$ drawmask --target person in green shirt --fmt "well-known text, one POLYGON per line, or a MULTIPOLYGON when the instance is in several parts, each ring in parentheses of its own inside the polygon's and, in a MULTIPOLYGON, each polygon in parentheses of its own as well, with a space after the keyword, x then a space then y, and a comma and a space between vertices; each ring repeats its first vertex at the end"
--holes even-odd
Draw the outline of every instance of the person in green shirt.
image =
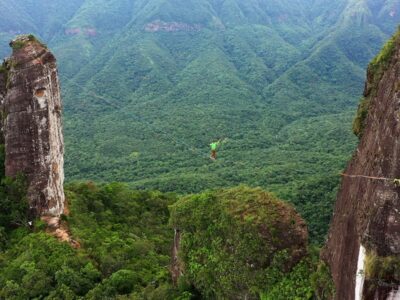
POLYGON ((216 160, 217 156, 217 155, 216 151, 218 146, 220 143, 220 141, 216 141, 218 142, 212 142, 210 145, 211 149, 211 153, 210 157, 212 160, 216 160))

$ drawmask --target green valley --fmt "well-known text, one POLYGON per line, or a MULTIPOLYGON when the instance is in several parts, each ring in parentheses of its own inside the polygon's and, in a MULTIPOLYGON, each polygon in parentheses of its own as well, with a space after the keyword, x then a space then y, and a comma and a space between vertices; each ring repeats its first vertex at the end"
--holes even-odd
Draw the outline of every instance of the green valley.
MULTIPOLYGON (((10 59, 0 69, 0 103, 2 107, 0 145, 0 299, 176 299, 262 299, 267 300, 330 299, 335 292, 329 268, 320 259, 320 248, 325 242, 342 171, 351 157, 358 140, 362 133, 370 99, 361 98, 368 64, 381 76, 385 65, 392 56, 396 40, 392 38, 378 57, 379 51, 396 30, 400 20, 400 0, 69 0, 0 0, 0 57, 10 56, 9 41, 21 33, 31 33, 46 44, 57 59, 63 104, 62 119, 65 145, 56 145, 51 134, 41 138, 40 147, 32 146, 35 138, 30 128, 19 129, 17 121, 7 123, 9 112, 19 114, 9 103, 23 98, 15 88, 20 86, 39 112, 47 96, 57 84, 55 64, 53 74, 39 79, 48 84, 30 89, 23 76, 37 78, 53 57, 30 36, 10 45, 15 48, 31 47, 18 59, 43 51, 47 56, 34 56, 28 69, 10 59), (43 185, 35 204, 50 214, 34 215, 29 182, 36 174, 7 177, 6 154, 26 155, 28 147, 34 152, 57 150, 57 163, 50 163, 51 155, 29 162, 51 167, 40 175, 60 182, 58 191, 62 191, 63 165, 65 159, 65 208, 57 202, 58 216, 52 216, 48 203, 58 197, 43 185), (210 142, 219 141, 217 160, 210 159, 210 142), (18 130, 21 137, 20 145, 12 145, 10 130, 18 130), (46 223, 50 217, 58 218, 57 229, 46 223), (65 231, 66 240, 55 234, 60 228, 65 231), (39 73, 24 74, 30 67, 39 73)), ((48 115, 57 121, 37 117, 38 136, 43 133, 43 126, 61 124, 61 107, 57 104, 48 115)), ((29 163, 8 161, 9 172, 29 163)), ((376 258, 375 264, 384 264, 387 260, 376 258)))
MULTIPOLYGON (((266 188, 287 200, 292 200, 297 191, 309 182, 337 176, 350 156, 356 140, 351 131, 351 123, 362 88, 366 65, 397 26, 399 1, 335 1, 226 1, 208 0, 184 2, 176 0, 126 1, 76 0, 65 6, 62 1, 39 2, 20 0, 12 4, 2 0, 4 18, 0 26, 0 38, 4 46, 14 33, 29 31, 38 35, 53 49, 59 61, 65 108, 64 125, 66 140, 66 180, 90 179, 101 182, 116 181, 129 183, 134 188, 189 193, 211 188, 233 186, 242 183, 266 188), (219 159, 214 163, 208 159, 210 142, 220 138, 227 139, 219 151, 219 159)), ((325 203, 333 200, 325 198, 314 200, 325 203)), ((8 53, 4 48, 0 52, 4 57, 8 53)))

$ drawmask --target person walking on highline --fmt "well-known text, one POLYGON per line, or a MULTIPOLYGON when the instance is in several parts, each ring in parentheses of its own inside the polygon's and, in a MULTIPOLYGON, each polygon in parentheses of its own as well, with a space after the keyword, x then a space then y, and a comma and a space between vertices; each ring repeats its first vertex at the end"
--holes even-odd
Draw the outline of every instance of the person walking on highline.
POLYGON ((212 142, 210 145, 211 149, 211 153, 210 157, 212 160, 216 160, 217 156, 217 147, 219 146, 220 142, 221 141, 216 141, 218 142, 212 142))

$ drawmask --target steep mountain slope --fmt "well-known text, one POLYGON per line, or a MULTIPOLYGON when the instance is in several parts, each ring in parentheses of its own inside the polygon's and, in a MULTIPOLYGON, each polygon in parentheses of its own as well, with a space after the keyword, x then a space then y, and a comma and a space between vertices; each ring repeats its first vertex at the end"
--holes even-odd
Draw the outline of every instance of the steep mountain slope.
MULTIPOLYGON (((73 141, 71 147, 81 149, 67 160, 71 166, 69 176, 78 177, 85 173, 88 178, 128 180, 135 180, 137 187, 154 187, 166 190, 194 191, 209 186, 218 186, 246 181, 280 191, 285 183, 278 179, 290 172, 298 180, 301 175, 312 174, 315 164, 323 164, 331 172, 338 170, 352 146, 350 133, 333 140, 323 131, 319 133, 322 144, 342 148, 342 143, 349 147, 327 159, 328 147, 322 146, 311 157, 296 149, 304 141, 291 142, 296 136, 282 136, 293 121, 304 123, 307 117, 325 116, 332 119, 341 118, 350 123, 350 114, 342 114, 352 109, 362 86, 363 68, 387 36, 368 18, 362 23, 352 22, 351 9, 362 15, 365 11, 358 11, 349 4, 342 3, 343 10, 333 10, 330 23, 321 25, 320 18, 307 16, 308 9, 316 6, 302 2, 291 9, 276 4, 276 12, 265 9, 268 14, 261 16, 249 13, 254 10, 243 10, 239 4, 223 9, 214 3, 213 10, 207 10, 200 4, 195 5, 196 18, 190 23, 205 26, 200 30, 189 29, 181 31, 179 25, 168 29, 167 22, 189 22, 177 7, 160 7, 160 15, 143 16, 143 11, 139 11, 136 19, 75 76, 75 82, 99 93, 120 106, 120 111, 108 106, 108 116, 104 115, 105 102, 81 92, 85 101, 83 106, 74 105, 71 114, 83 113, 74 121, 72 132, 88 132, 75 136, 88 138, 87 142, 73 141), (208 142, 218 137, 226 137, 230 139, 217 166, 211 166, 196 153, 206 154, 208 142), (163 20, 166 30, 161 26, 154 32, 146 32, 147 25, 158 19, 163 20), (209 18, 213 12, 224 30, 216 28, 209 18), (285 160, 274 158, 286 147, 285 160), (97 156, 84 154, 89 147, 96 150, 97 156), (354 54, 355 45, 361 44, 362 53, 354 54), (96 111, 103 116, 88 123, 96 111), (108 172, 116 165, 120 166, 118 173, 108 172), (246 22, 233 16, 248 15, 246 22), (125 144, 116 151, 112 150, 116 144, 121 145, 123 140, 125 144), (232 10, 239 10, 238 14, 227 14, 232 10), (254 175, 254 167, 263 168, 254 175), (287 172, 281 165, 289 164, 287 172), (265 157, 266 149, 273 154, 265 157), (258 161, 266 161, 261 167, 258 161)), ((77 93, 82 89, 70 84, 77 93)), ((326 119, 321 118, 317 129, 326 119)), ((376 8, 371 15, 380 13, 376 8)))

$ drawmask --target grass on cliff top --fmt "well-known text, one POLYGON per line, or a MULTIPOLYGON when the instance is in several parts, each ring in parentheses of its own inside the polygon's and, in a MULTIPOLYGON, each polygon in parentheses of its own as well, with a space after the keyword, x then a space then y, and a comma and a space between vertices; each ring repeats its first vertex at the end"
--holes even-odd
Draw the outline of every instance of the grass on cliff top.
POLYGON ((382 71, 386 70, 389 64, 390 60, 393 55, 396 48, 396 45, 399 43, 400 39, 400 27, 397 32, 389 39, 380 52, 371 62, 369 66, 372 70, 373 71, 381 70, 382 71))
MULTIPOLYGON (((26 46, 29 42, 35 42, 47 49, 47 45, 44 44, 37 38, 32 34, 30 34, 26 36, 28 38, 25 40, 18 40, 18 37, 17 40, 11 42, 10 45, 13 50, 17 50, 21 49, 26 46)), ((25 36, 20 36, 23 37, 25 36)))
POLYGON ((370 63, 368 67, 368 78, 367 89, 365 92, 365 96, 360 101, 356 115, 356 116, 353 122, 353 131, 356 136, 360 138, 362 136, 365 126, 366 119, 368 115, 369 108, 372 97, 376 96, 378 87, 378 85, 389 65, 392 57, 395 53, 396 47, 400 42, 400 28, 388 41, 384 46, 380 52, 370 63))
POLYGON ((236 221, 242 224, 246 223, 256 228, 261 225, 265 225, 272 226, 278 222, 281 222, 283 217, 289 216, 293 219, 298 215, 292 205, 279 200, 272 194, 265 191, 260 188, 251 188, 243 185, 238 187, 213 191, 209 191, 191 196, 185 197, 176 203, 171 207, 172 215, 171 221, 174 226, 183 230, 198 226, 202 228, 209 225, 209 221, 211 222, 217 220, 214 218, 222 213, 232 216, 236 221), (197 219, 197 213, 201 214, 201 219, 197 219), (195 219, 191 222, 191 213, 195 219))

